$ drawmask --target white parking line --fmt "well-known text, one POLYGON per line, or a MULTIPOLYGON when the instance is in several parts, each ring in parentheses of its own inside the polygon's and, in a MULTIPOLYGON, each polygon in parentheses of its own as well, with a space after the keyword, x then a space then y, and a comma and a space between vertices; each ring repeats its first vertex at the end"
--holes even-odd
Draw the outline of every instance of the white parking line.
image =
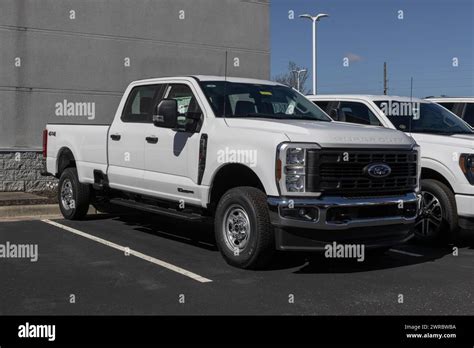
POLYGON ((423 257, 424 255, 408 252, 402 250, 394 249, 389 249, 389 251, 401 254, 417 257, 423 257))
POLYGON ((42 220, 42 222, 49 224, 64 230, 89 239, 102 244, 129 254, 152 263, 188 277, 199 282, 204 283, 213 282, 211 280, 189 271, 161 260, 155 258, 117 244, 95 236, 86 233, 78 230, 55 222, 47 219, 42 220))

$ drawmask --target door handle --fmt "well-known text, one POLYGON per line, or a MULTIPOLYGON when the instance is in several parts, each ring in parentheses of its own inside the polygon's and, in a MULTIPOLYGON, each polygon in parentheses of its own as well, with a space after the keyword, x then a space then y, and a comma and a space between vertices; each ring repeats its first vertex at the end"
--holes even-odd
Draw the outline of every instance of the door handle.
POLYGON ((146 137, 146 140, 148 143, 155 144, 158 142, 158 137, 154 136, 150 136, 146 137))
POLYGON ((119 134, 112 134, 111 133, 110 138, 115 141, 119 141, 121 139, 121 135, 119 134))

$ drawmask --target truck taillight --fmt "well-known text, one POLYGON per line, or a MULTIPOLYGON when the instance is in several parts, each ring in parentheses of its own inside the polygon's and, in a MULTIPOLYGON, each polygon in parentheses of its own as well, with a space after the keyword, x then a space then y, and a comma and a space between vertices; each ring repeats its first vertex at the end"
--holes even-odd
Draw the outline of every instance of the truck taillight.
POLYGON ((49 130, 45 129, 43 131, 43 158, 45 159, 47 156, 47 151, 48 135, 48 131, 49 130))

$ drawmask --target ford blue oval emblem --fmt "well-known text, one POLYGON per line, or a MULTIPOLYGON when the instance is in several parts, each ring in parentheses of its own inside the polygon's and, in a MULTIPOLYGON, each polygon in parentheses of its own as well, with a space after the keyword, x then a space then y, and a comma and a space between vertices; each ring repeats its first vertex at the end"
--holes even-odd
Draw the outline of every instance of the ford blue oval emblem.
POLYGON ((385 164, 372 164, 366 167, 366 173, 370 176, 376 178, 384 178, 390 175, 392 171, 391 167, 385 164))

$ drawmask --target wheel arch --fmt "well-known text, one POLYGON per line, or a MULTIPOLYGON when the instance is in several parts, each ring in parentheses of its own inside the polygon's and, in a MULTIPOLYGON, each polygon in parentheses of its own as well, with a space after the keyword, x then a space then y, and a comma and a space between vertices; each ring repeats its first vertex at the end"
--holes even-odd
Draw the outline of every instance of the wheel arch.
POLYGON ((454 189, 448 180, 442 174, 435 170, 430 168, 422 168, 421 179, 429 179, 436 180, 444 184, 454 193, 454 189))
POLYGON ((71 149, 67 147, 62 147, 58 152, 57 158, 56 171, 56 177, 60 177, 61 173, 67 168, 72 167, 76 167, 76 160, 74 155, 71 149))
POLYGON ((218 202, 224 193, 230 189, 237 187, 244 186, 254 187, 260 190, 266 194, 265 188, 262 182, 256 173, 252 169, 245 165, 238 163, 231 163, 221 166, 214 174, 209 192, 208 208, 213 212, 214 212, 218 202))

